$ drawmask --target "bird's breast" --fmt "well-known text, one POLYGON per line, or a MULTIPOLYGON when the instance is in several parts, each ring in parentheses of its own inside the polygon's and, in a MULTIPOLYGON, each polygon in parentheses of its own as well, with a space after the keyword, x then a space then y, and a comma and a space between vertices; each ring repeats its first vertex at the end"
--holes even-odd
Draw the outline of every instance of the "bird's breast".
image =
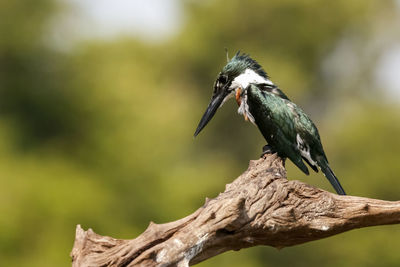
POLYGON ((236 101, 239 107, 238 112, 238 113, 243 115, 246 121, 249 121, 253 123, 254 125, 255 121, 254 118, 251 113, 250 113, 248 104, 247 103, 247 94, 246 90, 242 92, 241 88, 240 87, 236 89, 235 94, 236 101))
POLYGON ((241 104, 241 88, 240 88, 236 89, 236 91, 235 98, 238 105, 239 107, 241 104))

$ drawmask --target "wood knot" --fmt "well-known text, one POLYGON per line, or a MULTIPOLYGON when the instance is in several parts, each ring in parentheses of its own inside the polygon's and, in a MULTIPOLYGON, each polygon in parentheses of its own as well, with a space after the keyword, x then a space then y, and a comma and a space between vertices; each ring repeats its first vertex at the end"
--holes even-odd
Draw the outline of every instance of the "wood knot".
POLYGON ((235 233, 235 231, 233 230, 229 230, 225 228, 221 228, 223 229, 218 229, 216 232, 216 236, 219 237, 227 236, 232 235, 236 234, 235 233))
POLYGON ((363 210, 366 212, 368 212, 370 208, 370 206, 367 202, 363 207, 363 210))

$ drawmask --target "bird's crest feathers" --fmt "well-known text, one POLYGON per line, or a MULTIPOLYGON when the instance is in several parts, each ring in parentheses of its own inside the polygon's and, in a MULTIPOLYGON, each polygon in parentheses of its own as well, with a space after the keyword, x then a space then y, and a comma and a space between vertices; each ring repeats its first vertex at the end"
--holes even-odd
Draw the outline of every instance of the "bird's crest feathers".
POLYGON ((266 79, 268 79, 268 75, 257 61, 253 59, 247 54, 242 53, 242 55, 239 50, 235 55, 235 56, 231 58, 232 59, 228 61, 227 65, 223 68, 222 73, 224 73, 231 77, 235 77, 239 75, 245 71, 246 69, 250 69, 257 73, 259 75, 266 79))

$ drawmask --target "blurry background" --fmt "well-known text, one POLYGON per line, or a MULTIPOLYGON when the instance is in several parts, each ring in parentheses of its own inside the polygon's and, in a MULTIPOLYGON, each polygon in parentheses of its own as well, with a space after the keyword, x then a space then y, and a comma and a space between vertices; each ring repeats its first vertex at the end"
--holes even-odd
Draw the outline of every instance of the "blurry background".
MULTIPOLYGON (((264 142, 257 129, 237 115, 234 100, 225 105, 198 138, 191 137, 209 101, 214 80, 226 61, 224 47, 228 48, 231 56, 239 49, 258 60, 277 84, 312 117, 318 127, 331 165, 349 194, 391 200, 400 200, 400 1, 358 0, 317 1, 295 0, 245 1, 113 0, 57 0, 16 1, 0 1, 0 266, 70 266, 69 254, 73 244, 76 224, 92 228, 100 234, 129 239, 143 232, 151 220, 161 223, 178 219, 191 213, 204 203, 205 197, 214 197, 247 168, 249 160, 258 158, 264 142)), ((198 266, 378 266, 399 266, 400 227, 395 225, 357 230, 326 239, 279 251, 269 247, 259 247, 222 254, 198 266)), ((333 191, 322 174, 304 175, 288 162, 288 176, 333 191)))

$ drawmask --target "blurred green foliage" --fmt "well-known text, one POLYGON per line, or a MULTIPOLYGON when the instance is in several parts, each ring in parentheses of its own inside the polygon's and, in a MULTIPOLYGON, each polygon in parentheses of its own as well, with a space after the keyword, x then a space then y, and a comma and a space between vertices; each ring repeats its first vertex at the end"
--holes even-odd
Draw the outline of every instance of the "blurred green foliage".
MULTIPOLYGON (((61 52, 50 45, 46 34, 56 15, 67 11, 58 1, 39 0, 29 3, 25 1, 0 1, 0 150, 0 266, 69 266, 75 227, 78 223, 101 234, 122 238, 133 238, 142 232, 150 221, 161 223, 178 219, 192 212, 204 202, 205 197, 213 197, 246 168, 249 159, 257 158, 264 142, 257 129, 235 114, 235 103, 227 103, 201 135, 194 141, 192 135, 211 94, 213 81, 225 62, 224 47, 228 47, 231 54, 240 49, 254 56, 289 96, 309 113, 319 127, 326 152, 334 169, 349 194, 395 200, 399 200, 400 146, 400 108, 394 104, 388 105, 378 90, 369 90, 366 98, 363 88, 340 90, 329 84, 321 73, 321 63, 349 30, 354 37, 368 40, 371 26, 380 22, 393 7, 394 3, 375 0, 329 1, 238 1, 183 2, 186 19, 179 35, 167 41, 150 44, 126 37, 107 41, 88 41, 77 44, 67 52, 61 52)), ((400 230, 398 226, 363 229, 280 251, 262 247, 227 253, 204 262, 200 266, 397 266, 400 260, 398 252, 400 230)), ((289 178, 297 178, 333 191, 320 173, 305 177, 288 163, 289 178)))

